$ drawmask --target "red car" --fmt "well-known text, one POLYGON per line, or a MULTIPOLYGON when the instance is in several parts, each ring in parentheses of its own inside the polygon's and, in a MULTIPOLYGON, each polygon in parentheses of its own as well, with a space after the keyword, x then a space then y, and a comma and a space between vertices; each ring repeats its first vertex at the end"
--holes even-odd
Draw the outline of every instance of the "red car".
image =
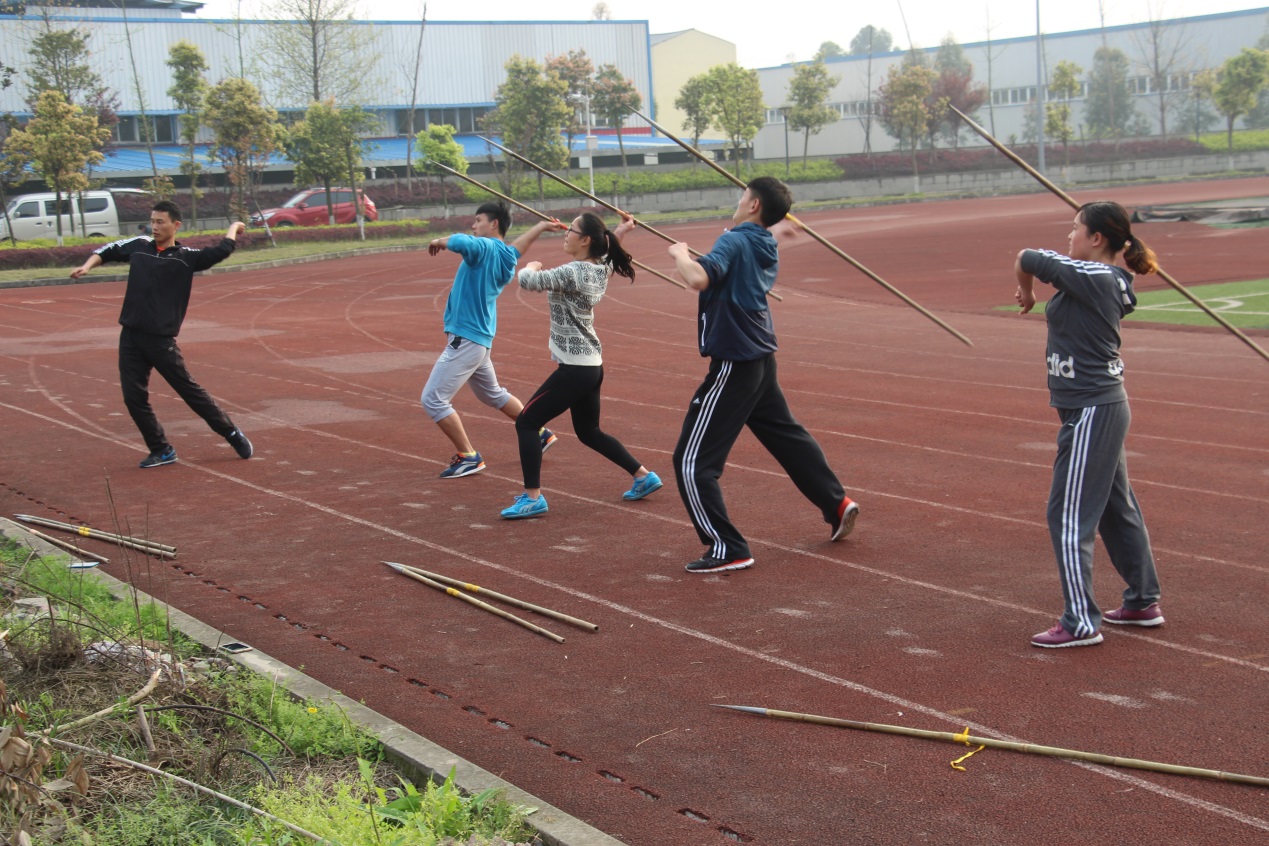
MULTIPOLYGON (((251 225, 260 226, 266 221, 272 227, 328 225, 330 212, 323 189, 318 188, 300 191, 280 207, 267 209, 250 217, 251 225)), ((331 191, 335 222, 344 224, 356 222, 356 215, 352 189, 334 187, 331 191)), ((372 222, 378 219, 377 209, 371 199, 359 191, 364 206, 363 211, 366 220, 372 222)))

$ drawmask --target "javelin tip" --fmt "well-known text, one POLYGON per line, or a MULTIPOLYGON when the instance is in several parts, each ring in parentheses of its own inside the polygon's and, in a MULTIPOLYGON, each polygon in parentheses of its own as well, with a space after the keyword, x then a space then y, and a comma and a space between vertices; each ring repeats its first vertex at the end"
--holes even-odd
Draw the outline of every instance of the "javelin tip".
POLYGON ((761 715, 766 715, 767 709, 759 707, 721 704, 712 704, 712 707, 716 707, 761 715))

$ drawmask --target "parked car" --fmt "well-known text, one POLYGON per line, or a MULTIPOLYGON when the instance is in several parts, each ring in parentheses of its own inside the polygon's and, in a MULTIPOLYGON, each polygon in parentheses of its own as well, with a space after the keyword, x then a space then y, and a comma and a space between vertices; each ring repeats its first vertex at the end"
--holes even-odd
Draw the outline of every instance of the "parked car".
MULTIPOLYGON (((329 211, 324 190, 317 188, 300 191, 280 207, 267 209, 250 217, 252 226, 261 226, 266 220, 271 227, 328 225, 329 221, 329 211)), ((336 223, 352 223, 357 219, 352 190, 347 188, 332 188, 331 195, 336 223)), ((371 199, 359 190, 364 206, 364 216, 367 221, 378 221, 377 209, 371 199)))
MULTIPOLYGON (((80 195, 61 195, 61 227, 63 236, 85 236, 93 238, 119 238, 120 234, 119 214, 112 194, 108 191, 90 191, 82 194, 83 210, 82 218, 80 212, 80 195)), ((55 238, 57 233, 58 206, 55 192, 47 192, 17 196, 7 205, 7 214, 16 240, 30 240, 55 238)), ((8 232, 0 215, 0 239, 8 238, 8 232)))

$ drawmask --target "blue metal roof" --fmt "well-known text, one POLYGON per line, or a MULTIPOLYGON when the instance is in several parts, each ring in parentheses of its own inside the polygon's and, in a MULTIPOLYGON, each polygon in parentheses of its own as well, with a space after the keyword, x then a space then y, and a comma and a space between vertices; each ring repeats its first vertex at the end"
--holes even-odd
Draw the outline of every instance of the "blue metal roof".
MULTIPOLYGON (((148 176, 152 173, 150 157, 144 147, 118 147, 106 154, 106 161, 93 169, 94 175, 119 177, 132 176, 148 176)), ((409 138, 400 137, 363 141, 363 167, 398 165, 405 162, 409 138)), ((643 153, 678 150, 678 145, 669 139, 658 136, 622 134, 627 153, 643 153)), ((187 154, 186 146, 162 145, 153 147, 154 163, 160 173, 178 174, 187 154)), ((468 161, 485 160, 488 154, 488 146, 478 136, 463 134, 455 137, 468 161)), ((209 145, 196 145, 195 157, 208 173, 222 171, 223 167, 208 156, 209 145)), ((610 154, 619 151, 617 135, 596 135, 597 154, 610 154)), ((290 170, 294 165, 283 155, 273 155, 265 168, 271 170, 290 170)), ((586 155, 585 137, 574 136, 572 148, 574 154, 586 155)), ((701 139, 702 148, 719 146, 725 142, 701 139)), ((502 159, 502 153, 495 150, 495 158, 502 159)), ((420 158, 415 151, 413 160, 420 158)))

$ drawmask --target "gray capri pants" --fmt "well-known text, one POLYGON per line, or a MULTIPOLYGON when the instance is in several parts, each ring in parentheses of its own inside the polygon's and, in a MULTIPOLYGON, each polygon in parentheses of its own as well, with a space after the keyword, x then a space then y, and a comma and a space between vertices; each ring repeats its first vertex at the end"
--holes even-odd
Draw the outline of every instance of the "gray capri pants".
POLYGON ((425 411, 433 421, 437 422, 454 413, 451 401, 462 386, 467 384, 482 403, 500 410, 511 398, 511 394, 499 384, 492 363, 490 349, 466 339, 447 333, 448 343, 433 368, 421 396, 421 403, 425 411))

